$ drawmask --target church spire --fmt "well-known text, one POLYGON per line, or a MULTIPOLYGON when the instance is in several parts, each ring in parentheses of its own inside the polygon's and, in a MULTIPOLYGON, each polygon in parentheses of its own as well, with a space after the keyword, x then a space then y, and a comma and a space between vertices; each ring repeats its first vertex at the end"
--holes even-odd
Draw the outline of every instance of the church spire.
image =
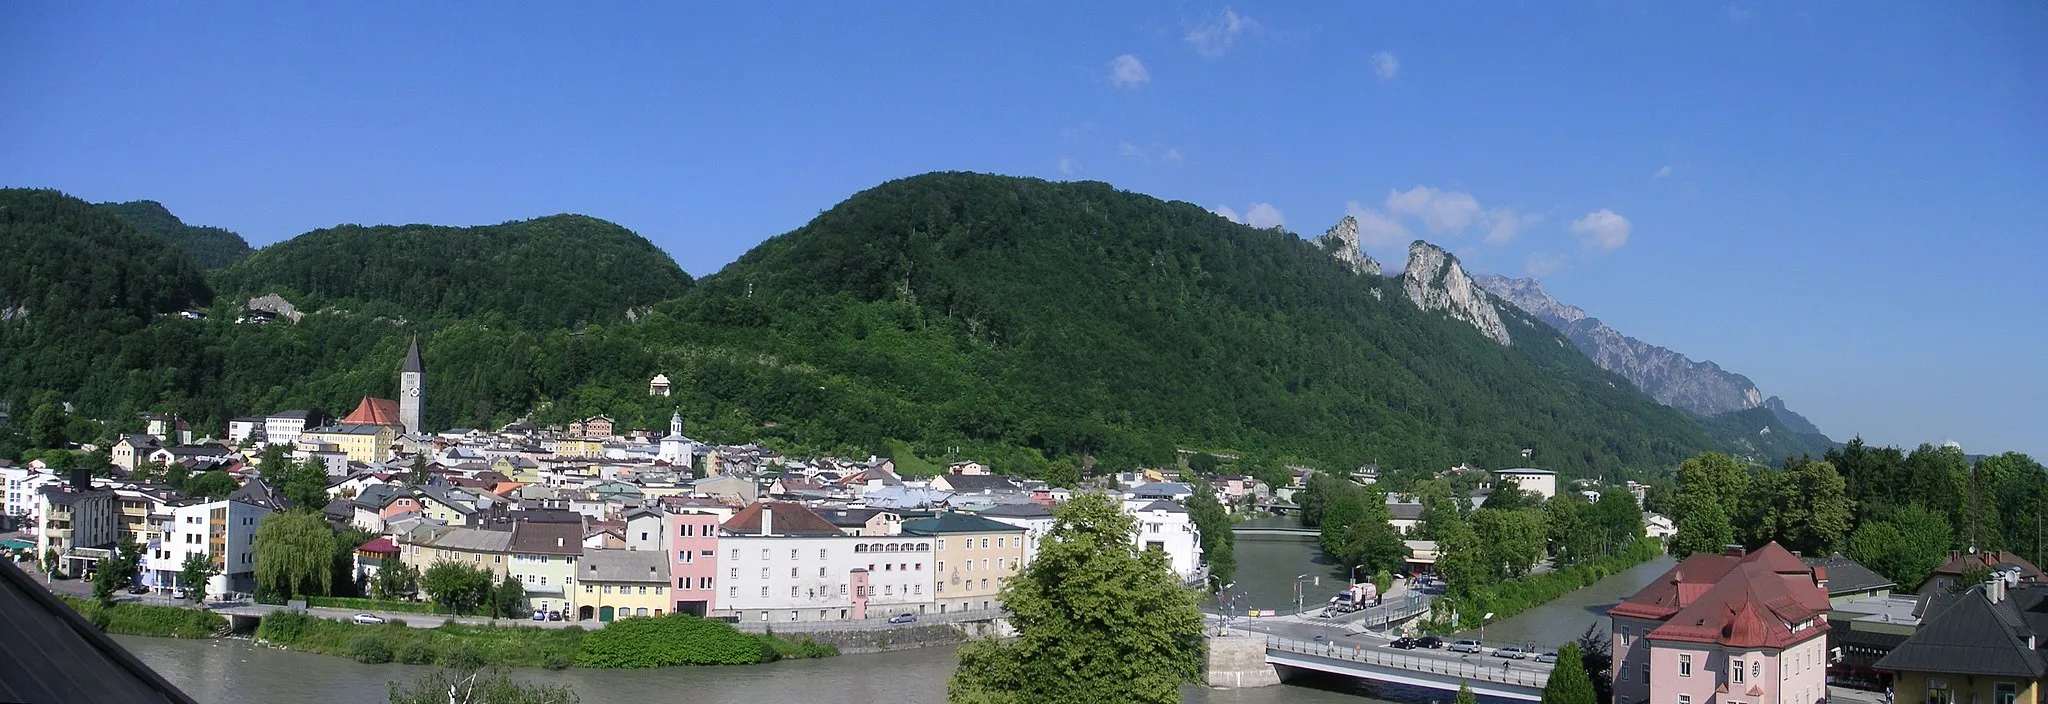
POLYGON ((418 345, 417 335, 413 335, 401 371, 403 373, 424 373, 418 345))

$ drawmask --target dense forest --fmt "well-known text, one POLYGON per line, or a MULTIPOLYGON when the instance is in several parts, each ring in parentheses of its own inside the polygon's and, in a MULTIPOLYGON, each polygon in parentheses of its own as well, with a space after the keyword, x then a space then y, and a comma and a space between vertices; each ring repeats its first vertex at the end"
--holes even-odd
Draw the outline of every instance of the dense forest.
MULTIPOLYGON (((22 408, 53 393, 94 418, 129 418, 143 410, 175 411, 211 426, 230 417, 312 406, 344 411, 363 395, 391 395, 405 339, 419 333, 429 372, 427 418, 433 427, 490 426, 528 415, 545 424, 605 412, 629 426, 655 427, 680 410, 693 436, 716 442, 762 441, 794 450, 985 458, 1005 470, 1037 475, 1056 457, 1113 468, 1174 463, 1176 448, 1211 450, 1335 468, 1375 462, 1391 471, 1533 463, 1573 476, 1638 477, 1720 444, 1684 413, 1659 406, 1593 364, 1554 331, 1510 308, 1515 345, 1501 347, 1461 323, 1415 309, 1386 278, 1357 275, 1295 234, 1236 225, 1188 203, 1167 202, 1102 185, 943 172, 894 181, 855 195, 799 229, 769 240, 718 274, 693 283, 658 248, 619 226, 575 215, 479 227, 335 227, 267 247, 216 274, 216 311, 205 321, 162 315, 209 298, 191 259, 84 203, 48 191, 10 192, 5 220, 0 245, 24 254, 0 265, 0 288, 17 300, 41 300, 52 287, 44 259, 122 268, 55 277, 67 286, 115 286, 113 293, 64 297, 79 316, 122 314, 127 326, 80 328, 32 362, 0 361, 0 394, 22 408), (307 314, 296 324, 236 325, 238 301, 276 291, 307 314), (648 397, 645 381, 658 372, 676 381, 675 397, 648 397), (102 257, 70 256, 93 246, 109 247, 102 257)), ((31 301, 29 323, 0 322, 0 349, 32 351, 46 335, 31 301)))
POLYGON ((206 270, 219 270, 250 254, 252 250, 246 241, 238 234, 221 228, 187 225, 158 202, 146 200, 119 203, 100 203, 98 207, 119 217, 141 232, 159 237, 189 254, 197 265, 206 270))
POLYGON ((1817 431, 1804 432, 1768 407, 1760 407, 1733 411, 1702 419, 1710 432, 1735 455, 1751 463, 1769 465, 1788 457, 1826 454, 1838 444, 1817 431))

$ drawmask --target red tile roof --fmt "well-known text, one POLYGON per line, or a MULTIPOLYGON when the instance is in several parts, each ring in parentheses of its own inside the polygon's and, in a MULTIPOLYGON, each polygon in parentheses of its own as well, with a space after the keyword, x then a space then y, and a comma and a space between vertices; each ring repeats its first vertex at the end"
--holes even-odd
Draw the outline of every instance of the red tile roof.
POLYGON ((724 523, 724 528, 736 534, 752 535, 761 533, 761 515, 765 507, 772 507, 773 516, 771 530, 771 535, 837 535, 843 533, 838 527, 801 504, 785 502, 756 502, 745 507, 724 523))
POLYGON ((341 421, 342 424, 361 424, 403 426, 400 416, 400 406, 396 401, 369 397, 362 397, 358 407, 341 421))
POLYGON ((1774 542, 1752 553, 1715 555, 1695 554, 1637 593, 1609 610, 1609 614, 1665 621, 1647 635, 1653 639, 1716 643, 1732 647, 1784 647, 1828 632, 1826 622, 1811 623, 1795 632, 1794 628, 1815 620, 1829 609, 1827 591, 1819 585, 1812 569, 1774 542))

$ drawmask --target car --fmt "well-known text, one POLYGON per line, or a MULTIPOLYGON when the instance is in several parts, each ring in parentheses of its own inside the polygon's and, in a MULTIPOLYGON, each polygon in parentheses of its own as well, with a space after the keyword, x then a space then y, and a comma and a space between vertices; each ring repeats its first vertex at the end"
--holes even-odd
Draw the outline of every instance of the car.
POLYGON ((1539 663, 1548 663, 1553 664, 1557 662, 1558 656, 1556 652, 1545 652, 1535 656, 1534 660, 1539 663))
POLYGON ((189 592, 183 588, 179 588, 173 591, 173 598, 182 600, 190 598, 189 592))
POLYGON ((547 616, 547 610, 536 610, 531 614, 531 619, 535 621, 545 621, 547 616))
POLYGON ((1508 646, 1495 649, 1493 655, 1496 657, 1514 660, 1519 660, 1527 657, 1532 653, 1529 649, 1517 646, 1508 646))
POLYGON ((367 625, 375 625, 387 623, 384 618, 368 613, 359 613, 350 618, 353 623, 367 625))
POLYGON ((136 585, 128 588, 127 593, 139 595, 148 594, 152 591, 148 586, 136 585))
POLYGON ((1436 636, 1424 636, 1416 639, 1416 646, 1420 648, 1439 649, 1444 647, 1444 641, 1440 638, 1436 636))
POLYGON ((1469 653, 1479 653, 1483 651, 1483 646, 1479 641, 1467 639, 1460 639, 1450 643, 1446 649, 1452 652, 1469 653))
POLYGON ((1399 649, 1413 649, 1417 647, 1417 639, 1410 637, 1401 637, 1389 643, 1389 647, 1399 649))
POLYGON ((916 614, 907 612, 889 618, 887 623, 896 624, 903 624, 914 623, 917 619, 916 614))
POLYGON ((547 621, 561 621, 564 617, 562 612, 558 610, 552 610, 547 613, 547 621))

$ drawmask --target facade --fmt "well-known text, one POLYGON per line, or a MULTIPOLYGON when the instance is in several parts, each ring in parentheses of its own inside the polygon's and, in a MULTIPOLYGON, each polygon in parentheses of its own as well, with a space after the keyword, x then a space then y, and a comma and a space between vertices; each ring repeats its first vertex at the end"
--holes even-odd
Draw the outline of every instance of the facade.
POLYGON ((1807 565, 1773 541, 1754 552, 1692 555, 1632 596, 1610 609, 1615 704, 1809 704, 1826 701, 1825 670, 1829 660, 1826 573, 1807 565))
POLYGON ((1002 606, 996 594, 1025 565, 1027 529, 981 517, 957 513, 942 513, 934 517, 909 521, 903 523, 903 535, 932 538, 935 547, 932 595, 939 613, 993 609, 1002 606))
POLYGON ((118 542, 120 532, 114 493, 110 491, 83 489, 75 482, 70 486, 57 485, 41 487, 38 495, 36 553, 39 557, 54 549, 62 558, 64 572, 78 574, 85 566, 97 561, 97 557, 87 553, 79 553, 80 549, 106 549, 118 542))
POLYGON ((1515 485, 1523 490, 1538 493, 1546 500, 1556 495, 1556 473, 1551 471, 1530 468, 1501 469, 1494 473, 1501 486, 1515 485))
POLYGON ((626 549, 636 551, 662 552, 666 550, 663 514, 653 508, 641 507, 624 513, 625 525, 623 538, 626 549))
POLYGON ((229 421, 226 434, 227 442, 230 446, 239 447, 246 442, 252 443, 261 439, 262 433, 265 427, 265 419, 259 418, 236 418, 229 421))
POLYGON ((109 448, 109 455, 113 464, 131 472, 140 464, 149 461, 149 457, 161 448, 158 438, 148 435, 124 435, 109 448))
POLYGON ((1024 562, 1027 566, 1036 558, 1040 542, 1051 529, 1055 519, 1047 508, 1035 504, 1009 504, 1001 505, 982 511, 979 515, 985 518, 1024 529, 1025 550, 1024 562))
POLYGON ((508 546, 510 553, 509 575, 523 584, 532 608, 571 611, 577 595, 573 591, 580 559, 585 552, 581 541, 584 523, 574 514, 558 515, 549 511, 548 520, 521 520, 514 523, 508 546))
POLYGON ((661 552, 597 550, 586 553, 577 568, 574 619, 610 622, 616 618, 662 616, 670 609, 668 593, 670 574, 668 557, 661 552))
POLYGON ((319 427, 325 420, 325 414, 317 409, 283 411, 264 418, 264 435, 266 444, 293 447, 307 428, 319 427))
POLYGON ((420 356, 417 339, 414 335, 401 366, 400 377, 399 422, 406 434, 418 436, 424 432, 424 366, 420 356))
POLYGON ((185 559, 193 554, 205 556, 219 572, 204 585, 205 595, 214 596, 229 592, 254 592, 254 537, 262 521, 272 514, 270 510, 241 501, 219 500, 187 502, 167 506, 154 516, 157 526, 156 539, 148 543, 141 578, 143 584, 165 592, 177 587, 193 588, 179 583, 185 559))
POLYGON ((1124 510, 1136 518, 1137 532, 1133 539, 1139 548, 1165 552, 1172 570, 1186 582, 1202 580, 1202 564, 1201 537, 1188 512, 1183 506, 1166 500, 1155 500, 1148 502, 1124 501, 1124 510))
POLYGON ((749 505, 725 523, 717 544, 724 588, 719 594, 714 617, 751 621, 821 621, 859 619, 903 612, 926 613, 932 612, 933 538, 914 536, 848 536, 800 504, 767 502, 749 505))
POLYGON ((1927 704, 2035 704, 2040 701, 2040 684, 2048 668, 2041 651, 2041 629, 2048 626, 2048 614, 2040 611, 2042 588, 2016 590, 2003 579, 1994 579, 1959 594, 1930 597, 1925 624, 1875 664, 1878 669, 1894 674, 1893 690, 1900 701, 1923 701, 1927 704))
POLYGON ((6 516, 20 519, 25 525, 34 525, 38 519, 40 503, 39 491, 42 487, 58 484, 59 480, 54 476, 26 466, 0 466, 0 510, 6 516))
POLYGON ((663 520, 672 559, 670 570, 674 583, 672 612, 707 617, 716 610, 719 581, 719 533, 724 519, 722 514, 684 509, 663 511, 663 520))
MULTIPOLYGON (((439 562, 467 563, 490 571, 494 583, 502 580, 508 573, 512 533, 505 531, 492 531, 469 528, 442 526, 422 526, 401 537, 402 560, 423 572, 439 562)), ((536 601, 533 608, 542 608, 536 601)))
POLYGON ((299 441, 325 445, 330 444, 346 455, 349 461, 368 464, 388 461, 397 436, 397 428, 389 425, 355 424, 338 424, 304 431, 299 435, 299 441))
POLYGON ((664 374, 658 374, 650 380, 648 395, 653 396, 669 397, 672 395, 671 382, 669 378, 664 374))

